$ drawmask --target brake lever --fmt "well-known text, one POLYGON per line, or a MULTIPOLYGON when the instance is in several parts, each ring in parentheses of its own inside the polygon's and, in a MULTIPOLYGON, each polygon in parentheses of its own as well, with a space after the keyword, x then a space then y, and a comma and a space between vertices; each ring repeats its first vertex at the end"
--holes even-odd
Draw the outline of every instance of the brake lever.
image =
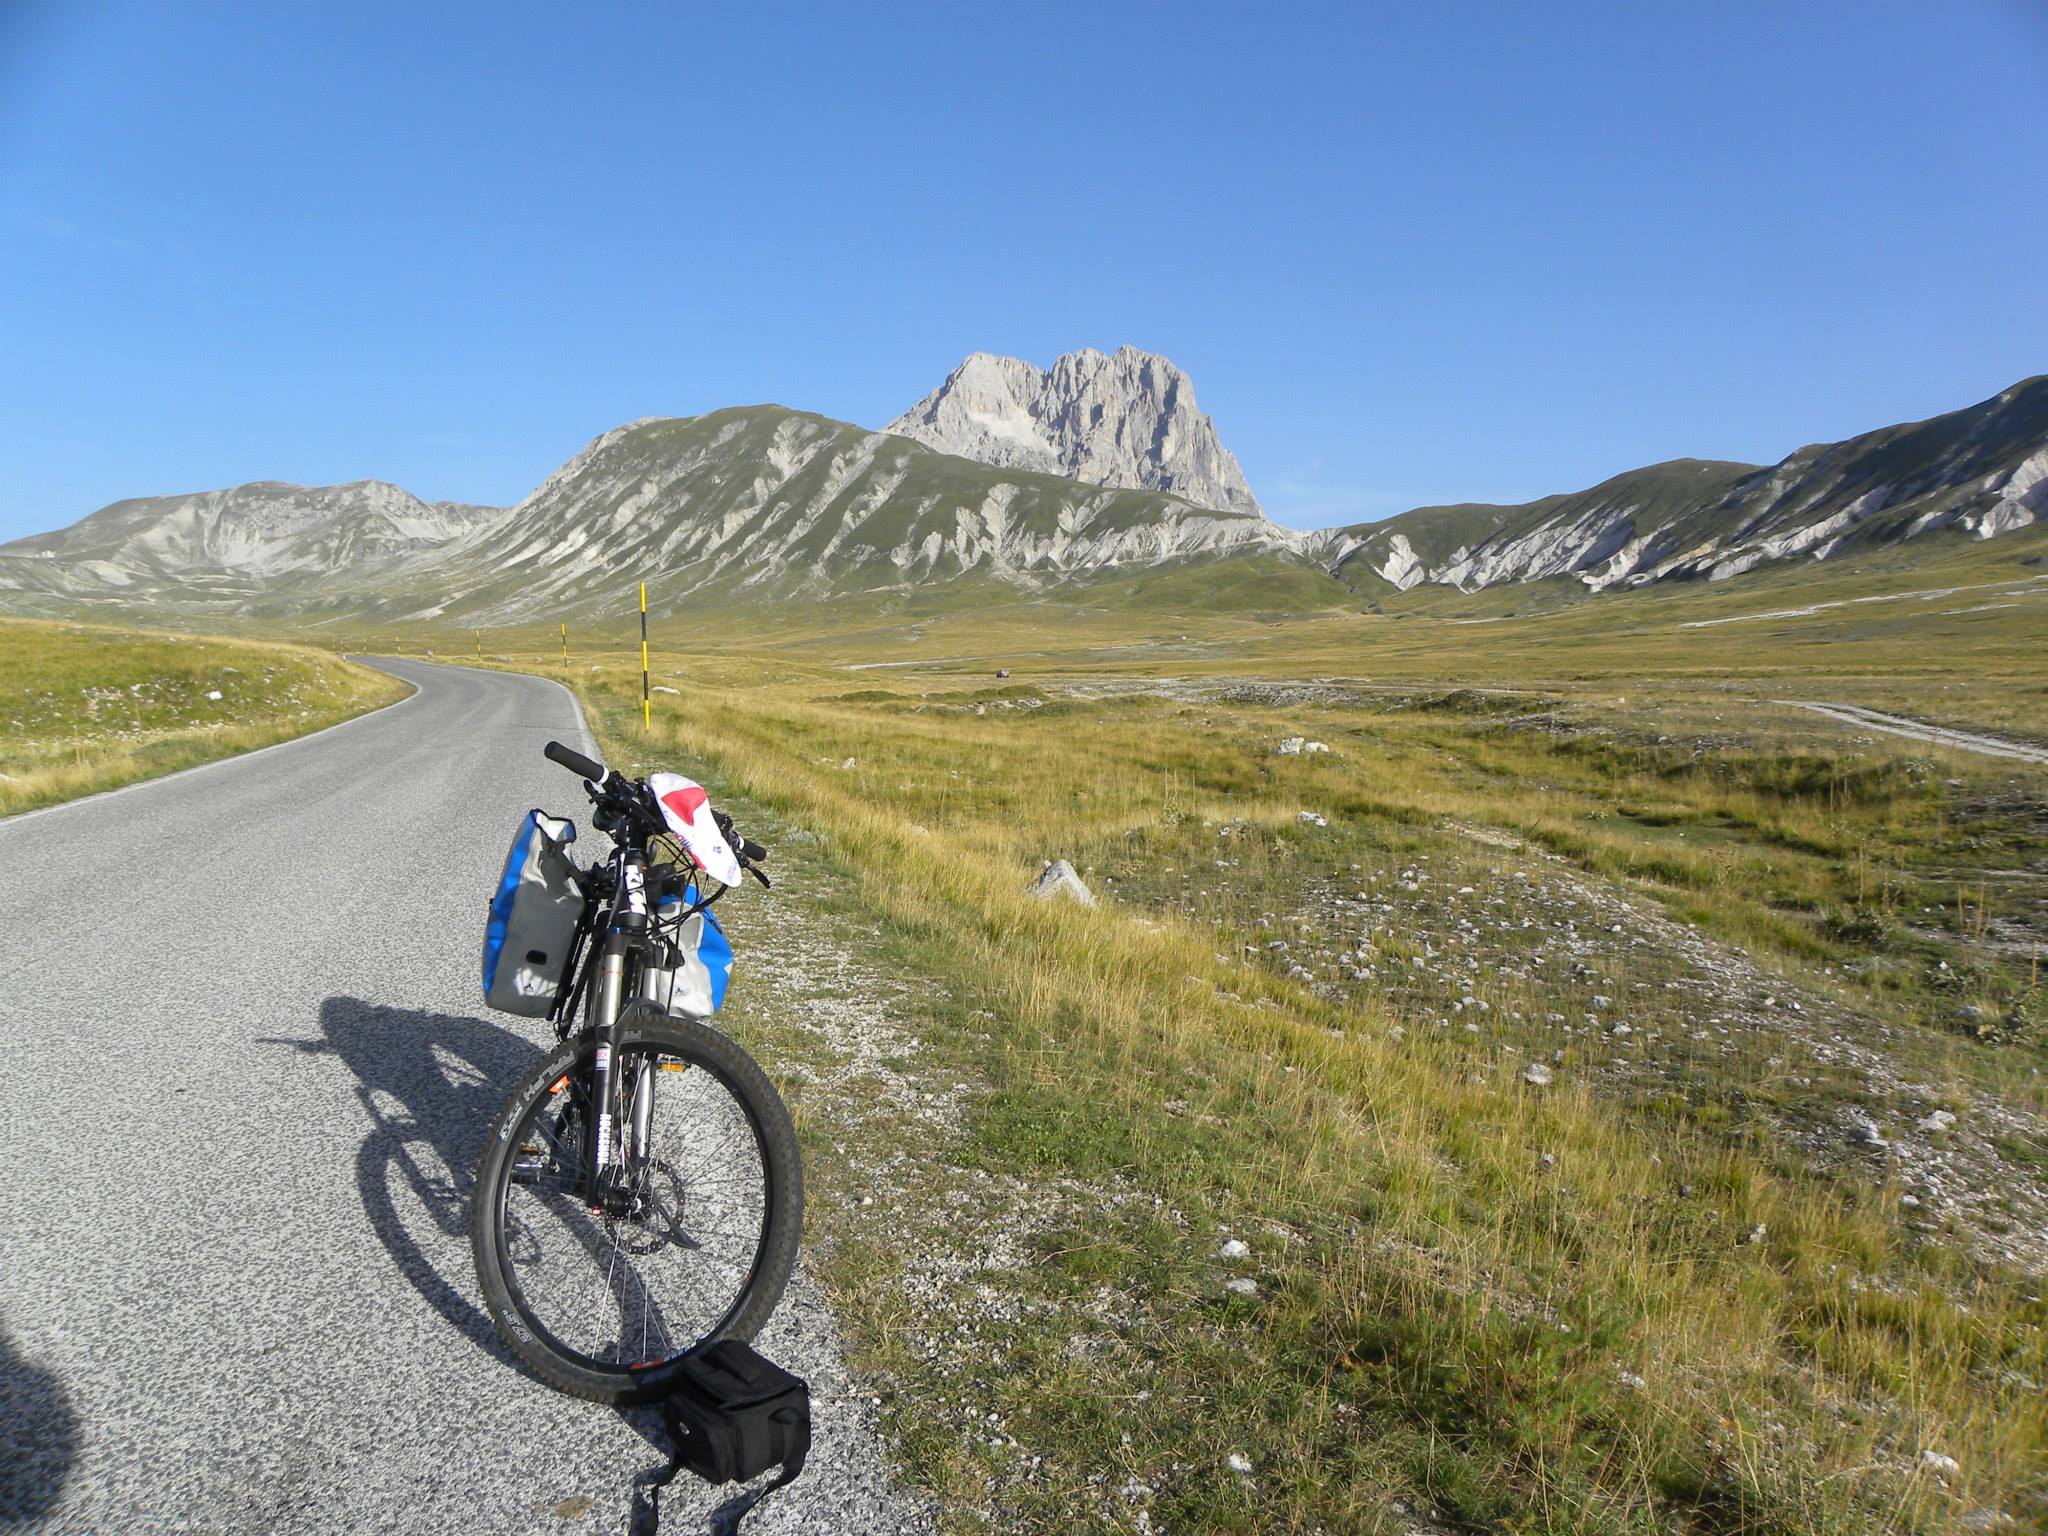
POLYGON ((772 889, 770 878, 756 866, 750 863, 742 866, 748 874, 752 875, 764 888, 772 889))

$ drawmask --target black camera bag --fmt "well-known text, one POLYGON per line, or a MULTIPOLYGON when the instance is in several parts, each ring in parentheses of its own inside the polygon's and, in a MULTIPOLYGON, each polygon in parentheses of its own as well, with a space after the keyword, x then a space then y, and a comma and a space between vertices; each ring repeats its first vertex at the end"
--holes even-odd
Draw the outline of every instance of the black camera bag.
POLYGON ((658 1491, 685 1468, 712 1484, 749 1481, 772 1466, 781 1466, 779 1475, 745 1503, 742 1514, 761 1498, 799 1476, 811 1443, 810 1407, 807 1383, 737 1340, 721 1340, 692 1351, 677 1361, 677 1376, 662 1406, 673 1441, 672 1461, 652 1482, 655 1500, 646 1521, 636 1521, 636 1530, 652 1531, 658 1521, 658 1491))

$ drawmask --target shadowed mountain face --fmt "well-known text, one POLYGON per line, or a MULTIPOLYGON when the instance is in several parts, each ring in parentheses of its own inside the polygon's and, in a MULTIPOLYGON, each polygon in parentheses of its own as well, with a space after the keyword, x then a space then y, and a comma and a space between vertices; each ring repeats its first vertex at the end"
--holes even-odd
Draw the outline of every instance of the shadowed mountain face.
MULTIPOLYGON (((1595 590, 1681 578, 1721 579, 1778 559, 1816 558, 1953 530, 1985 539, 2048 517, 2048 378, 2031 379, 1964 411, 1801 450, 1771 468, 1685 459, 1628 472, 1589 490, 1517 506, 1424 507, 1385 522, 1308 534, 1282 529, 1251 510, 1218 510, 1165 491, 1123 488, 937 452, 913 440, 771 405, 633 423, 599 437, 512 510, 425 503, 379 481, 316 490, 265 482, 226 491, 116 503, 64 531, 0 546, 0 607, 16 612, 155 611, 165 615, 508 623, 590 612, 646 578, 660 605, 945 587, 966 597, 986 584, 1037 589, 1243 559, 1316 568, 1361 594, 1434 582, 1466 589, 1564 576, 1595 590)), ((1319 579, 1301 586, 1318 603, 1342 592, 1319 579)))

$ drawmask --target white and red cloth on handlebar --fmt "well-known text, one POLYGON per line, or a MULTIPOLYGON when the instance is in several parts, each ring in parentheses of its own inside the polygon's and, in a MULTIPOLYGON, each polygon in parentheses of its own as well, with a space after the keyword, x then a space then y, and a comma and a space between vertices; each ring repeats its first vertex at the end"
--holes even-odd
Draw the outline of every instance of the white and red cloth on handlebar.
POLYGON ((736 885, 742 876, 737 856, 717 825, 706 791, 692 779, 675 773, 657 772, 648 775, 647 783, 671 832, 678 838, 699 868, 726 886, 736 885))

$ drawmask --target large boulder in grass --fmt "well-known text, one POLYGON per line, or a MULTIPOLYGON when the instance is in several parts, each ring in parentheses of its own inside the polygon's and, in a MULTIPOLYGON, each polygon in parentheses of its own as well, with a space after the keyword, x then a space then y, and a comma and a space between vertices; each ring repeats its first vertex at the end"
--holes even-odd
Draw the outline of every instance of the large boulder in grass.
POLYGON ((1038 899, 1065 897, 1087 906, 1095 905, 1095 897, 1068 861, 1060 859, 1048 863, 1042 873, 1029 888, 1027 894, 1038 899))

